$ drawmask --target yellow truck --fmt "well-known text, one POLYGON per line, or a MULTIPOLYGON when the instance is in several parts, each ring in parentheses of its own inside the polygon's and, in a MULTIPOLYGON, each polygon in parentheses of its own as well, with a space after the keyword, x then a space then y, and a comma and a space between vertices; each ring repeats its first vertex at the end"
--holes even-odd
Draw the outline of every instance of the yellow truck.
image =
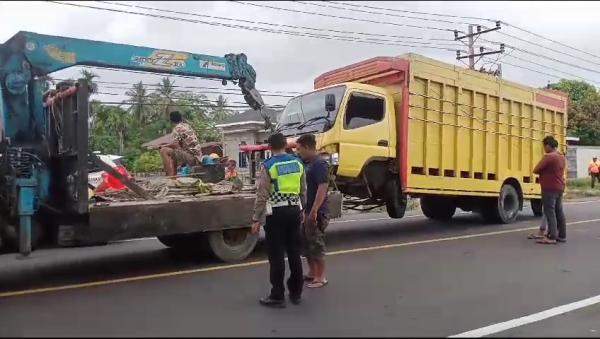
POLYGON ((301 134, 316 133, 320 154, 330 162, 337 187, 344 194, 369 205, 385 205, 391 218, 404 217, 408 196, 420 198, 422 211, 429 218, 442 221, 452 218, 457 208, 477 212, 490 222, 513 223, 526 200, 530 200, 534 215, 541 215, 539 178, 533 174, 533 168, 543 155, 542 139, 547 135, 553 135, 564 149, 566 135, 568 96, 562 92, 532 88, 414 54, 407 54, 397 57, 377 57, 322 74, 315 79, 314 91, 291 99, 280 117, 277 129, 293 140, 301 134))

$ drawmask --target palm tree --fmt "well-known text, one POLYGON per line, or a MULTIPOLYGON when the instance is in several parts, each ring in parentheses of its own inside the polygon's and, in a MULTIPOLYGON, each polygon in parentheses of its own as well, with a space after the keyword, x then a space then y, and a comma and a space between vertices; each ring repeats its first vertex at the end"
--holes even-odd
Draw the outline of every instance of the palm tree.
POLYGON ((93 80, 100 77, 92 71, 88 69, 82 69, 80 72, 81 77, 85 79, 88 83, 90 88, 90 93, 93 94, 97 92, 98 90, 98 84, 93 80))
POLYGON ((212 116, 214 121, 217 122, 222 122, 226 120, 234 113, 227 107, 228 105, 227 100, 224 96, 220 95, 219 95, 213 109, 213 113, 212 116))
POLYGON ((156 90, 156 94, 161 98, 161 103, 164 116, 166 119, 169 116, 171 107, 174 103, 174 101, 176 94, 174 83, 169 77, 163 77, 156 90))
POLYGON ((131 105, 129 112, 132 113, 135 122, 137 126, 141 126, 147 121, 148 115, 148 107, 149 101, 146 89, 141 80, 139 83, 133 85, 132 89, 128 90, 125 94, 130 98, 126 102, 131 105))
POLYGON ((107 111, 106 121, 105 121, 107 129, 114 131, 117 135, 118 138, 119 154, 122 155, 124 154, 124 149, 125 135, 128 128, 130 117, 128 113, 119 107, 109 107, 107 111))

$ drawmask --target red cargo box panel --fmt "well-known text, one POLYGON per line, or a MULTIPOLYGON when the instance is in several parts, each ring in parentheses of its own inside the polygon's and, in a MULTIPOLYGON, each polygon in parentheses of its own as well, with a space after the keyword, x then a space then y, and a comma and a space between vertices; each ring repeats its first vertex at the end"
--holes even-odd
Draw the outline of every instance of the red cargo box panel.
POLYGON ((327 72, 316 78, 314 82, 314 88, 317 89, 345 82, 358 82, 367 84, 383 86, 402 83, 408 70, 409 65, 409 61, 405 59, 397 57, 377 57, 327 72))

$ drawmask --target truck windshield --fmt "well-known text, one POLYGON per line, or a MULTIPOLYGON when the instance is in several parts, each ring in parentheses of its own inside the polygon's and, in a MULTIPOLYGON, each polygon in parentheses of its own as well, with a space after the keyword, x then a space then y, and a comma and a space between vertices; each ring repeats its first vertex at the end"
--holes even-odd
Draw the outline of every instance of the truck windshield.
POLYGON ((300 133, 315 132, 319 132, 323 131, 323 127, 327 125, 327 119, 314 119, 320 117, 326 117, 327 113, 325 109, 325 98, 327 94, 334 94, 336 99, 336 105, 335 110, 330 113, 329 122, 333 125, 342 99, 347 86, 339 86, 323 90, 313 92, 291 99, 286 106, 277 125, 277 130, 287 136, 300 133), (297 127, 310 119, 315 120, 307 124, 299 131, 297 127))

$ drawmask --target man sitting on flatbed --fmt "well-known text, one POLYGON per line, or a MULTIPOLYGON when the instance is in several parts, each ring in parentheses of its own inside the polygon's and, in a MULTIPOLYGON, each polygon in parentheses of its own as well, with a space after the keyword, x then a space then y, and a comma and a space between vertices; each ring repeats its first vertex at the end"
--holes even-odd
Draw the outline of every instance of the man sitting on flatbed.
POLYGON ((170 113, 170 120, 174 127, 172 133, 173 143, 160 147, 160 152, 165 172, 167 176, 175 176, 177 172, 177 166, 186 164, 190 168, 200 164, 202 156, 201 146, 198 140, 196 133, 190 125, 184 121, 181 115, 177 110, 170 113))

